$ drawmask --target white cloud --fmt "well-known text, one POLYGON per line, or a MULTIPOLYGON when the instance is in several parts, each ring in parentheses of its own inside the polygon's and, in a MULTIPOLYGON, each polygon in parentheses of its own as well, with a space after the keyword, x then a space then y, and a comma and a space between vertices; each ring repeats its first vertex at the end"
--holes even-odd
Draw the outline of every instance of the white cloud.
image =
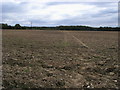
MULTIPOLYGON (((35 0, 37 1, 29 0, 30 1, 22 0, 4 0, 2 3, 7 5, 3 8, 6 8, 6 12, 3 11, 3 13, 5 16, 6 17, 2 19, 4 20, 2 21, 7 22, 11 24, 16 23, 20 22, 19 23, 24 25, 24 24, 29 22, 32 21, 36 25, 56 25, 60 24, 63 22, 67 22, 63 24, 69 24, 69 22, 73 24, 78 25, 83 23, 83 24, 95 26, 104 25, 105 23, 106 26, 108 25, 115 26, 117 22, 114 20, 113 20, 116 16, 117 18, 117 13, 111 14, 109 13, 112 12, 112 13, 116 11, 118 7, 117 8, 117 3, 109 3, 106 7, 106 3, 104 6, 104 2, 106 1, 107 2, 108 0, 104 0, 103 5, 98 3, 97 4, 81 3, 80 2, 80 1, 83 2, 83 1, 80 0, 74 0, 74 2, 79 2, 79 3, 67 3, 69 2, 73 2, 73 0, 62 0, 62 4, 60 0, 35 0), (7 4, 9 4, 8 2, 11 2, 11 5, 13 5, 13 6, 9 5, 10 9, 15 9, 10 12, 10 11, 7 4), (50 2, 55 3, 51 5, 49 4, 50 2), (105 19, 109 21, 109 22, 105 21, 106 20, 105 19), (69 21, 66 21, 64 20, 68 20, 69 21), (57 1, 58 3, 56 3, 57 1), (13 7, 14 6, 15 5, 15 7, 13 7), (88 22, 90 23, 87 23, 88 22)), ((90 0, 93 2, 100 2, 97 0, 90 0)), ((85 3, 86 2, 89 0, 84 0, 85 3)), ((119 0, 114 0, 114 2, 118 1, 119 0)))
POLYGON ((85 1, 81 0, 61 0, 63 1, 59 0, 28 0, 30 1, 22 0, 4 0, 1 2, 40 2, 44 3, 49 2, 119 2, 119 0, 83 0, 85 1))

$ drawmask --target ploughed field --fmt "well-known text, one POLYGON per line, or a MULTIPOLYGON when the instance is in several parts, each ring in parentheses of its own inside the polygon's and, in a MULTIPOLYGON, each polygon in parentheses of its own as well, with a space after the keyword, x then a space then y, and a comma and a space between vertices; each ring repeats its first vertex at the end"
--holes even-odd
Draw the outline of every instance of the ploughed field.
POLYGON ((61 88, 118 88, 118 54, 118 32, 100 31, 71 31, 39 30, 3 30, 3 87, 6 88, 61 88))

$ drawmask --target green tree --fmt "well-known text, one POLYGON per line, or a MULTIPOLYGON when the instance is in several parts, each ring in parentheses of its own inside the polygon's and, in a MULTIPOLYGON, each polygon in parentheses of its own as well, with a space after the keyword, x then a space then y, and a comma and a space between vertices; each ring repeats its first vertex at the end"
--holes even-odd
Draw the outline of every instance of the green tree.
POLYGON ((2 29, 8 29, 8 25, 6 24, 2 24, 2 29))
POLYGON ((20 24, 16 24, 15 27, 15 29, 21 29, 21 28, 20 24))

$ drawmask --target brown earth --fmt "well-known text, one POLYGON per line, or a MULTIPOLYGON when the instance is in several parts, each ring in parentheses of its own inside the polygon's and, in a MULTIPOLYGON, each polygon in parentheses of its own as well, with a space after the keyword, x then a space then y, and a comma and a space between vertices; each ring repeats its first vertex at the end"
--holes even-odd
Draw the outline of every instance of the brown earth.
POLYGON ((46 31, 40 30, 3 30, 3 87, 6 88, 118 88, 118 71, 119 73, 118 64, 118 32, 100 31, 56 31, 44 30, 46 31))

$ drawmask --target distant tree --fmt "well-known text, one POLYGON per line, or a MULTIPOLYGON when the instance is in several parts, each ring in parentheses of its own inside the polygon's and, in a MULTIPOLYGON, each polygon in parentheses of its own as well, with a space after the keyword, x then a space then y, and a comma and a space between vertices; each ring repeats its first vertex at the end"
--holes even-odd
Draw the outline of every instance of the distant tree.
POLYGON ((21 24, 16 24, 14 27, 16 28, 14 29, 20 29, 23 28, 19 25, 21 24))
MULTIPOLYGON (((86 31, 120 31, 120 27, 101 27, 103 26, 99 27, 93 27, 85 26, 81 26, 77 25, 79 26, 63 26, 49 27, 32 27, 32 29, 46 30, 73 30, 86 31)), ((9 24, 0 23, 0 29, 2 26, 2 29, 31 29, 31 27, 24 26, 20 26, 20 24, 15 24, 15 26, 7 25, 9 24)))
POLYGON ((2 24, 2 29, 8 29, 8 25, 6 24, 2 24))

